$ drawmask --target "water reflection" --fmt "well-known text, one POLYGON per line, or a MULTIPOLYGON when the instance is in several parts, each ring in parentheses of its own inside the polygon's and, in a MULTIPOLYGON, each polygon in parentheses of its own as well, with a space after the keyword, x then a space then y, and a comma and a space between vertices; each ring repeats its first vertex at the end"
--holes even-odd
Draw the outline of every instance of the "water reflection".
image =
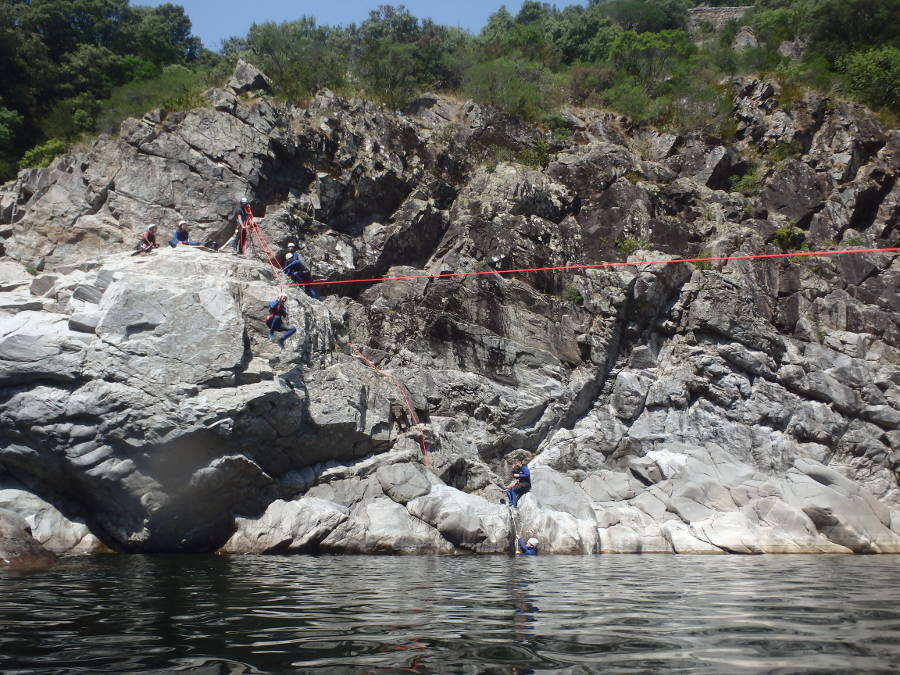
POLYGON ((105 556, 70 560, 46 572, 0 572, 0 670, 79 673, 104 671, 220 673, 307 672, 458 672, 537 673, 563 669, 572 673, 670 670, 696 672, 888 672, 900 668, 900 574, 897 557, 802 556, 740 557, 628 556, 507 558, 497 557, 263 557, 105 556))

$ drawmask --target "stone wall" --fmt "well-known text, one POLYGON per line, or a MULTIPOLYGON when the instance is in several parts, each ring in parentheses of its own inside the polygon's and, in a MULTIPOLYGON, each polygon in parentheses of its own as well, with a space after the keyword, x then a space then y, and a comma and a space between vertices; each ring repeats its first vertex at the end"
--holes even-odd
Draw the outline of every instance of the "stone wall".
POLYGON ((698 30, 701 25, 705 22, 712 26, 716 30, 721 30, 729 21, 741 19, 749 8, 745 6, 737 7, 712 7, 700 6, 688 10, 689 16, 688 27, 690 31, 698 30))

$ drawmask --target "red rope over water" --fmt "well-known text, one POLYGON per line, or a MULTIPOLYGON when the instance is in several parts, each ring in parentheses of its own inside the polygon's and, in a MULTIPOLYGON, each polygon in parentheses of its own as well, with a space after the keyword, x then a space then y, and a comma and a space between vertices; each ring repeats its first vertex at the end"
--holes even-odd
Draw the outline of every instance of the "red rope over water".
POLYGON ((530 272, 559 271, 650 265, 741 260, 751 260, 821 256, 828 256, 869 253, 900 253, 900 247, 886 248, 858 249, 834 251, 807 251, 787 253, 688 258, 668 260, 660 260, 625 262, 607 262, 588 264, 512 269, 413 275, 389 277, 379 277, 298 283, 290 284, 290 286, 315 286, 360 283, 374 283, 400 280, 433 279, 500 274, 498 275, 530 272))
POLYGON ((425 465, 429 467, 429 463, 425 438, 423 427, 417 416, 406 391, 391 375, 379 368, 370 360, 351 342, 349 344, 355 356, 361 360, 369 367, 390 381, 400 393, 411 419, 416 426, 419 432, 421 445, 423 452, 423 460, 425 465))

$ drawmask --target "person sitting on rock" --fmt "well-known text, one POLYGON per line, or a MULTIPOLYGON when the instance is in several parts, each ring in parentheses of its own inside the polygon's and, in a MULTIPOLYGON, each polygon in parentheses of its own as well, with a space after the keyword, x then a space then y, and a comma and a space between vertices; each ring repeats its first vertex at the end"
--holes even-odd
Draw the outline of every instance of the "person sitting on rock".
POLYGON ((527 542, 520 539, 518 540, 518 544, 521 554, 524 555, 534 556, 538 555, 538 545, 539 543, 537 539, 532 537, 527 540, 527 542))
POLYGON ((513 477, 515 480, 507 486, 507 496, 508 502, 511 507, 517 507, 517 503, 520 498, 531 489, 531 480, 529 468, 525 462, 518 461, 513 464, 513 477))
MULTIPOLYGON (((310 271, 304 266, 296 249, 296 245, 292 242, 287 244, 287 252, 285 255, 285 262, 283 270, 295 283, 300 284, 308 283, 312 280, 310 271)), ((310 286, 304 286, 303 289, 310 297, 317 298, 317 292, 310 286)))
POLYGON ((276 341, 276 332, 284 332, 283 336, 277 340, 280 347, 284 348, 284 342, 296 332, 296 327, 285 327, 282 322, 287 319, 288 314, 285 306, 287 299, 287 294, 280 294, 277 299, 269 304, 270 313, 266 319, 265 322, 269 330, 269 340, 276 341))
POLYGON ((200 246, 201 242, 195 242, 190 239, 189 232, 186 221, 182 220, 178 224, 173 233, 171 241, 168 244, 174 248, 180 244, 190 246, 200 246))
POLYGON ((150 224, 147 229, 143 232, 139 241, 132 255, 146 254, 152 252, 152 250, 159 247, 156 241, 157 224, 150 224))

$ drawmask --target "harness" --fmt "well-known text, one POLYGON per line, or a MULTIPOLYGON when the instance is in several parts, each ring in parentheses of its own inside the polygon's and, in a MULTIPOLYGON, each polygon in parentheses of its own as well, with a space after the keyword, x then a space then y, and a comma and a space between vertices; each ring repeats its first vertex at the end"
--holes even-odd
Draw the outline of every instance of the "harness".
POLYGON ((284 309, 283 303, 279 301, 274 308, 272 308, 271 312, 265 320, 266 325, 271 325, 275 318, 281 318, 283 309, 284 309))

